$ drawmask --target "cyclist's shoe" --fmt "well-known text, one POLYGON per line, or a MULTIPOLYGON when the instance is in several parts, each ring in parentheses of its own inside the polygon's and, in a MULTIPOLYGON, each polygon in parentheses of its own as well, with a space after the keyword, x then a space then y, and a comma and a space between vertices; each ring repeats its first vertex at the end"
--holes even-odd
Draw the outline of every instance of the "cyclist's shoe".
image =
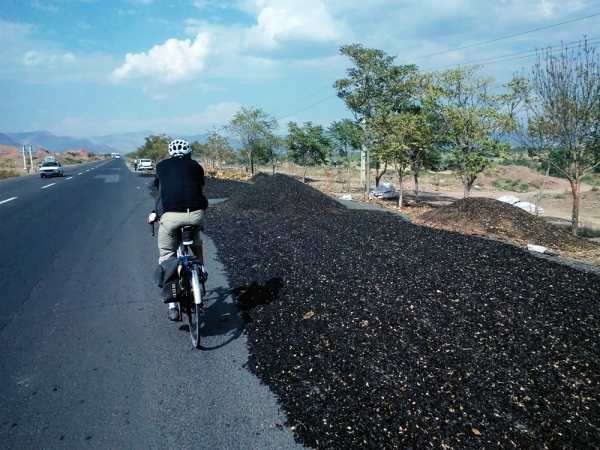
POLYGON ((179 321, 181 317, 180 318, 180 313, 179 308, 175 307, 173 308, 169 308, 168 314, 169 320, 174 321, 179 321))

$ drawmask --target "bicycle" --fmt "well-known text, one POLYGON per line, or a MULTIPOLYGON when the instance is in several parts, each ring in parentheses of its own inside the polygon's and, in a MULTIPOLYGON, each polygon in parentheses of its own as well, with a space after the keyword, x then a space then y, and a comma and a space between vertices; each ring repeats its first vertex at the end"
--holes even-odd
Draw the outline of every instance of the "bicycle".
MULTIPOLYGON (((208 275, 202 263, 202 259, 193 254, 192 248, 197 229, 196 226, 190 225, 180 228, 181 242, 177 251, 179 283, 181 288, 181 293, 178 297, 177 301, 180 314, 180 318, 184 314, 187 316, 189 329, 193 346, 197 349, 201 349, 201 338, 200 334, 201 322, 201 318, 204 308, 204 303, 203 299, 206 295, 206 283, 208 275)), ((152 231, 154 237, 154 224, 152 224, 152 231)))

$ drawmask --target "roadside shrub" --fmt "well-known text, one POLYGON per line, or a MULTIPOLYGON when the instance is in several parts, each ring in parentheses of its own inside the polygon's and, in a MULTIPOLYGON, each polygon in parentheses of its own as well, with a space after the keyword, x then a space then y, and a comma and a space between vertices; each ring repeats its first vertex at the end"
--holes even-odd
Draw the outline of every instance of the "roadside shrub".
POLYGON ((537 186, 534 184, 522 183, 518 180, 504 179, 500 178, 492 181, 491 186, 499 190, 502 190, 516 192, 522 192, 520 193, 528 192, 531 187, 535 188, 537 186))
POLYGON ((4 179, 8 178, 15 177, 19 176, 19 173, 17 171, 10 169, 0 169, 0 179, 4 179))

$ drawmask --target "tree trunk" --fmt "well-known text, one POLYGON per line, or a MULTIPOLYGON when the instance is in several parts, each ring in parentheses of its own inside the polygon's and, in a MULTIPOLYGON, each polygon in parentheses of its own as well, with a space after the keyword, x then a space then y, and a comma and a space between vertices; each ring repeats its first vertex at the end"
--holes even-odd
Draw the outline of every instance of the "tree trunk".
POLYGON ((378 161, 376 169, 375 180, 375 187, 379 187, 380 181, 386 172, 388 167, 388 164, 386 160, 383 168, 380 173, 380 165, 379 161, 378 161))
POLYGON ((572 233, 575 237, 578 235, 579 225, 579 220, 580 198, 581 183, 580 179, 570 182, 571 186, 573 202, 572 207, 572 233))
POLYGON ((464 196, 464 198, 469 198, 472 187, 475 180, 471 180, 465 179, 463 177, 464 196))
POLYGON ((399 194, 398 207, 401 211, 402 210, 403 202, 403 175, 404 175, 403 171, 398 171, 399 189, 399 194))
POLYGON ((303 179, 303 183, 306 183, 306 176, 308 165, 307 167, 306 161, 304 165, 303 179))
POLYGON ((419 201, 419 174, 418 170, 414 170, 413 168, 414 191, 415 195, 415 202, 418 203, 419 201))

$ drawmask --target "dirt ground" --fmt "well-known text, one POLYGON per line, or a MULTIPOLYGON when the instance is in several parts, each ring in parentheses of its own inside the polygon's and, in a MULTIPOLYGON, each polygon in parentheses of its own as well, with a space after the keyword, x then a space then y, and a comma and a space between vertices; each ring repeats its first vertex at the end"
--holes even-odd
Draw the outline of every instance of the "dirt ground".
MULTIPOLYGON (((539 215, 554 224, 566 227, 570 225, 572 202, 568 180, 543 175, 527 167, 514 165, 498 166, 485 172, 477 181, 470 196, 496 199, 506 195, 513 195, 524 201, 536 204, 543 210, 539 215)), ((415 222, 432 227, 420 218, 433 209, 450 204, 464 196, 461 183, 450 170, 436 173, 428 172, 423 174, 420 181, 420 203, 415 202, 412 178, 406 176, 404 184, 404 194, 405 204, 401 212, 415 222)), ((312 186, 334 197, 350 193, 355 200, 365 201, 360 182, 360 177, 357 170, 350 172, 344 169, 309 168, 306 181, 312 186)), ((585 183, 582 187, 580 225, 595 237, 596 242, 600 241, 600 187, 585 183)), ((592 251, 559 251, 560 255, 566 258, 600 266, 600 251, 592 251)), ((302 177, 303 168, 287 164, 277 168, 277 172, 302 177)), ((379 200, 375 199, 370 201, 399 213, 396 200, 379 200)), ((397 189, 398 184, 393 172, 389 172, 382 177, 382 182, 391 182, 397 189)), ((478 232, 471 230, 463 233, 491 237, 483 229, 478 232)), ((260 167, 261 172, 271 173, 271 167, 260 167)), ((520 245, 524 244, 517 240, 511 240, 513 244, 520 245)), ((375 170, 371 176, 374 184, 375 170)))
MULTIPOLYGON (((544 212, 540 215, 556 223, 566 225, 570 224, 572 203, 568 180, 554 177, 547 177, 523 166, 510 165, 508 166, 498 166, 484 173, 477 181, 471 193, 472 197, 496 198, 506 195, 514 195, 521 200, 537 204, 544 212), (527 193, 505 188, 501 189, 494 186, 499 180, 513 180, 527 186, 527 193)), ((426 204, 417 208, 411 206, 414 199, 412 178, 406 177, 404 181, 405 196, 408 202, 408 208, 403 208, 408 215, 424 212, 428 209, 427 205, 441 206, 463 197, 463 189, 461 183, 450 170, 436 173, 427 172, 422 175, 420 183, 421 198, 426 204)), ((342 169, 309 168, 307 175, 310 184, 319 189, 333 195, 351 194, 356 200, 363 196, 358 171, 348 172, 342 169)), ((580 226, 600 231, 600 188, 585 183, 582 187, 580 226)), ((298 176, 302 176, 302 168, 289 165, 284 165, 276 170, 279 172, 298 176)), ((388 171, 381 181, 392 183, 398 189, 397 177, 388 171)), ((374 183, 375 173, 373 170, 372 180, 374 183)), ((385 202, 388 207, 394 202, 385 202)), ((265 172, 270 169, 264 167, 265 172)))

